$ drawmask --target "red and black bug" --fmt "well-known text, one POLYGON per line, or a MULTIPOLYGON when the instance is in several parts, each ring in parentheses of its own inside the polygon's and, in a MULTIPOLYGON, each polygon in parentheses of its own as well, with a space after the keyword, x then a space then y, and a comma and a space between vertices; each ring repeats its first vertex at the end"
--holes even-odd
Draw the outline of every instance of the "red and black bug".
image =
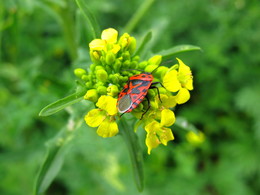
POLYGON ((142 114, 141 118, 142 120, 143 115, 148 111, 150 107, 150 103, 149 98, 145 95, 147 95, 149 89, 156 88, 160 99, 160 96, 158 88, 154 85, 159 84, 163 85, 159 82, 152 82, 154 78, 151 73, 146 72, 130 77, 127 83, 119 94, 117 102, 117 107, 119 112, 124 114, 130 112, 134 109, 146 98, 148 102, 148 107, 144 113, 142 114))

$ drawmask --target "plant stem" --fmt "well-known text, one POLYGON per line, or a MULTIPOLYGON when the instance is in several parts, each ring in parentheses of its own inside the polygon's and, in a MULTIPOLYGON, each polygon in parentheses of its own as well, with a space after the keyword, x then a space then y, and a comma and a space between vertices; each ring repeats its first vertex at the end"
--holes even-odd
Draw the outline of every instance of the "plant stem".
POLYGON ((119 124, 120 132, 125 142, 129 152, 132 165, 133 169, 134 177, 136 183, 137 189, 138 187, 139 192, 142 192, 143 191, 144 183, 143 164, 143 156, 139 141, 137 136, 134 132, 133 129, 129 129, 124 117, 122 117, 119 122, 119 124))
POLYGON ((146 13, 151 6, 153 4, 154 0, 147 0, 143 2, 143 3, 132 17, 126 25, 125 28, 125 32, 130 33, 132 32, 134 28, 135 28, 142 18, 146 13))

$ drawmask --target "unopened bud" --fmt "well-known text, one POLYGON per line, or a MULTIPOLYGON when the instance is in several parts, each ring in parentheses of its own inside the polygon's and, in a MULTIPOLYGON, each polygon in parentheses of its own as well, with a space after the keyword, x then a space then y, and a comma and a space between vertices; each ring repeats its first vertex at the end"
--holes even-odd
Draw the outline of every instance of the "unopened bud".
POLYGON ((150 73, 158 67, 157 65, 149 65, 145 67, 145 72, 149 72, 150 73))
POLYGON ((98 86, 97 89, 98 94, 102 95, 106 95, 107 93, 107 88, 104 86, 98 86))
POLYGON ((147 66, 148 62, 147 61, 143 61, 139 63, 138 66, 139 69, 143 69, 147 66))
POLYGON ((88 90, 84 97, 84 99, 94 102, 94 103, 97 102, 98 98, 98 94, 96 89, 92 89, 88 90))
POLYGON ((169 68, 164 66, 160 66, 155 73, 155 76, 161 79, 163 79, 163 78, 168 70, 169 70, 169 68))
POLYGON ((114 53, 112 52, 108 52, 106 55, 106 63, 110 65, 112 65, 115 61, 116 58, 114 53))
POLYGON ((79 78, 81 78, 84 74, 85 76, 87 72, 85 72, 87 71, 81 68, 78 68, 74 70, 74 74, 79 78))
POLYGON ((102 82, 106 82, 108 78, 108 76, 107 72, 103 69, 100 69, 96 71, 96 76, 98 80, 102 82))
POLYGON ((135 52, 136 46, 136 39, 133 37, 129 37, 128 42, 129 40, 129 50, 130 54, 133 54, 135 52))
POLYGON ((107 94, 113 97, 117 96, 119 92, 118 87, 116 85, 112 85, 108 87, 107 90, 107 94))
POLYGON ((160 55, 156 55, 152 57, 148 60, 148 64, 157 65, 159 65, 160 64, 162 60, 162 56, 160 55))
POLYGON ((97 64, 100 63, 100 56, 99 52, 95 51, 90 51, 90 56, 92 61, 97 64))

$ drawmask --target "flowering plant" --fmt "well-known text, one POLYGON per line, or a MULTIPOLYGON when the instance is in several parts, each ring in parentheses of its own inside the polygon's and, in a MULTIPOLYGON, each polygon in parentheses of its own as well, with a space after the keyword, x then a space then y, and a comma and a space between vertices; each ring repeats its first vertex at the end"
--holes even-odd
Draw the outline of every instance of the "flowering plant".
MULTIPOLYGON (((89 53, 91 62, 83 67, 77 68, 73 71, 77 79, 77 91, 73 94, 55 102, 47 106, 40 112, 40 116, 47 116, 55 113, 75 103, 82 101, 92 102, 95 108, 91 109, 86 108, 87 112, 84 117, 86 124, 91 127, 95 128, 98 135, 104 138, 115 136, 119 134, 123 137, 129 151, 134 170, 135 180, 138 188, 141 192, 143 188, 143 165, 142 151, 137 136, 135 132, 139 129, 143 129, 146 133, 145 143, 147 147, 148 154, 161 144, 166 145, 170 141, 175 139, 171 128, 176 122, 174 110, 176 106, 183 104, 190 99, 190 91, 193 90, 193 78, 191 70, 183 61, 178 58, 174 59, 170 63, 165 60, 170 58, 178 53, 193 50, 198 50, 201 48, 190 45, 185 45, 177 46, 148 57, 141 55, 151 36, 151 32, 147 33, 142 42, 138 42, 134 37, 127 33, 119 35, 118 31, 113 28, 109 28, 102 31, 101 36, 97 32, 95 37, 89 44, 89 53), (152 82, 157 83, 156 87, 147 88, 147 94, 137 103, 130 100, 127 102, 118 102, 118 98, 119 94, 124 94, 124 88, 130 81, 133 76, 138 77, 140 73, 151 74, 153 79, 152 82), (125 103, 130 105, 135 103, 136 107, 131 110, 125 110, 124 112, 131 112, 126 114, 119 113, 118 106, 124 106, 125 103), (128 123, 129 119, 134 120, 136 124, 128 123)), ((70 128, 55 141, 54 148, 59 149, 73 138, 73 134, 70 128)), ((42 175, 47 175, 45 165, 48 166, 53 159, 47 157, 46 161, 39 176, 40 180, 45 180, 42 175)), ((78 118, 79 123, 72 125, 72 129, 81 124, 82 118, 78 118)), ((135 96, 130 91, 128 96, 135 96)), ((45 182, 39 181, 40 184, 45 182)), ((140 91, 137 93, 144 93, 140 91)))

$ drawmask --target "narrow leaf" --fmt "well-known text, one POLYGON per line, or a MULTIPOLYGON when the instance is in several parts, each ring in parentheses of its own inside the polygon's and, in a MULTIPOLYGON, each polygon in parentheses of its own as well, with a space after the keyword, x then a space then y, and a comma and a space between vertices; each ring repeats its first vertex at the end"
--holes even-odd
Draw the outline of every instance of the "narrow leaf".
POLYGON ((119 122, 119 124, 120 132, 127 146, 132 164, 134 177, 137 188, 140 191, 138 192, 142 192, 144 187, 144 182, 143 163, 143 155, 141 147, 137 136, 133 130, 134 129, 130 129, 126 122, 124 117, 122 117, 119 122))
POLYGON ((59 100, 56 100, 58 101, 52 103, 45 107, 40 111, 39 116, 48 116, 53 114, 65 108, 66 107, 78 102, 82 100, 84 95, 85 95, 86 91, 84 90, 82 90, 59 100))
POLYGON ((189 131, 191 131, 195 133, 196 134, 198 134, 199 130, 192 124, 188 122, 185 118, 181 117, 177 117, 174 126, 182 130, 189 131))
POLYGON ((131 33, 138 24, 148 11, 154 2, 156 0, 146 0, 142 2, 142 3, 137 10, 133 15, 132 17, 126 25, 125 28, 125 32, 130 33, 131 33))
POLYGON ((100 36, 100 30, 99 25, 95 17, 92 13, 88 7, 86 2, 88 1, 80 0, 75 0, 78 6, 82 12, 84 16, 89 24, 93 39, 94 39, 100 36))
POLYGON ((162 55, 163 60, 164 60, 173 56, 179 53, 190 51, 202 50, 201 49, 201 48, 197 46, 189 45, 180 45, 176 46, 166 50, 162 50, 162 51, 158 53, 158 55, 162 55))
POLYGON ((39 172, 35 185, 35 193, 36 195, 44 193, 59 172, 63 164, 64 158, 69 147, 68 143, 72 140, 72 134, 68 133, 67 129, 65 129, 60 133, 59 133, 57 137, 50 141, 47 145, 47 155, 45 160, 39 172))
POLYGON ((148 43, 151 39, 152 37, 152 31, 149 31, 143 38, 141 44, 134 55, 141 55, 141 52, 142 54, 144 47, 145 49, 145 45, 146 47, 148 43))

